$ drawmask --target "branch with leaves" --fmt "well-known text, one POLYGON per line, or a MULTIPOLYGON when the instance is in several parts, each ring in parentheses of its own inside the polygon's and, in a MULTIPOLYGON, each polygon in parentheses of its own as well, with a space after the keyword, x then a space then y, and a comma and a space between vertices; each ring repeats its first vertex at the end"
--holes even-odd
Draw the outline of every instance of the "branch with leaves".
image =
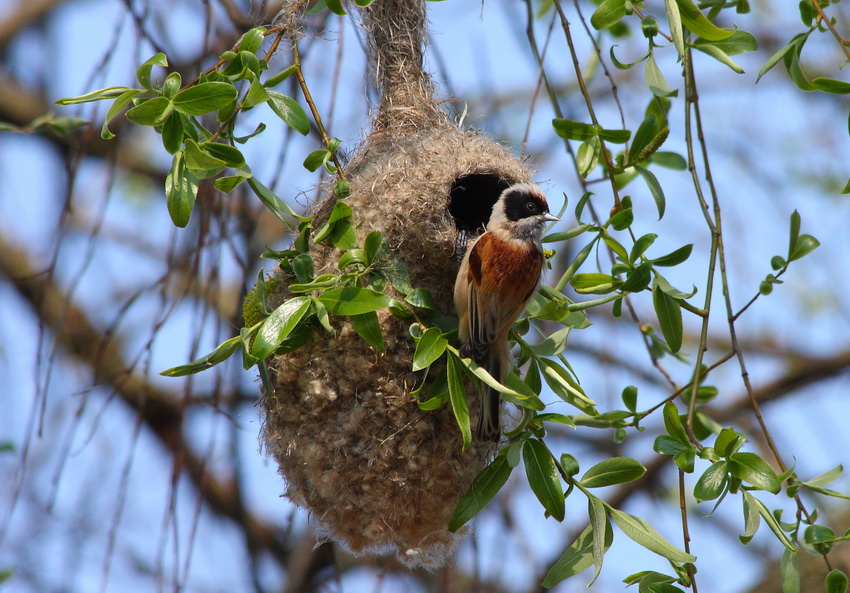
MULTIPOLYGON (((173 161, 164 187, 169 213, 176 226, 188 225, 201 179, 213 179, 217 190, 229 192, 244 182, 296 237, 290 250, 265 252, 283 272, 289 295, 282 304, 269 308, 267 294, 278 286, 261 271, 246 305, 245 328, 205 356, 162 373, 176 377, 203 371, 241 352, 245 369, 255 367, 266 382, 265 358, 298 350, 316 332, 333 333, 344 318, 377 353, 385 350, 378 317, 384 311, 409 324, 415 348, 410 367, 422 377, 413 395, 424 413, 447 404, 453 410, 465 448, 472 440, 464 383, 481 381, 496 389, 522 413, 493 462, 479 474, 455 511, 450 528, 459 529, 488 504, 522 462, 530 488, 550 518, 564 521, 566 499, 576 491, 587 500, 589 524, 552 567, 542 584, 547 588, 594 565, 597 579, 616 527, 630 539, 671 561, 672 573, 640 572, 625 579, 643 590, 681 591, 681 587, 697 590, 693 556, 688 550, 687 512, 683 511, 684 552, 644 521, 595 496, 593 488, 631 483, 647 471, 638 460, 618 456, 593 465, 579 478, 580 464, 571 454, 551 451, 546 428, 555 425, 608 431, 617 444, 644 429, 643 420, 660 412, 666 433, 654 440, 653 451, 669 457, 680 475, 680 504, 687 507, 683 475, 702 471, 692 494, 699 501, 722 501, 739 493, 746 518, 742 543, 750 542, 762 520, 785 547, 784 566, 792 572, 797 549, 812 549, 826 556, 834 543, 848 539, 817 523, 798 495, 803 490, 846 499, 826 486, 841 474, 838 468, 804 482, 775 455, 780 472, 757 453, 743 450, 748 436, 714 420, 705 407, 718 393, 708 381, 713 370, 736 357, 749 394, 744 355, 737 343, 735 322, 762 297, 770 294, 791 265, 818 248, 818 240, 802 232, 799 213, 791 215, 788 253, 775 256, 757 294, 737 309, 730 303, 720 200, 714 187, 702 128, 692 50, 702 52, 735 72, 743 72, 732 56, 756 49, 756 39, 744 30, 719 28, 713 21, 726 10, 747 11, 746 1, 705 3, 702 8, 690 0, 664 0, 664 15, 653 16, 641 1, 603 0, 588 21, 603 39, 636 24, 648 43, 645 55, 631 62, 620 62, 611 44, 607 57, 595 39, 596 59, 627 71, 643 64, 647 93, 643 118, 629 129, 620 107, 621 129, 602 126, 583 77, 566 10, 554 0, 585 104, 588 121, 556 117, 551 130, 575 157, 576 171, 584 187, 600 181, 610 188, 611 215, 599 217, 604 194, 585 191, 574 208, 576 228, 547 235, 546 244, 587 239, 551 287, 543 286, 511 333, 521 368, 501 383, 457 351, 456 320, 438 314, 429 291, 413 286, 403 264, 375 231, 358 242, 337 140, 327 133, 302 71, 297 45, 293 42, 293 65, 269 76, 267 62, 285 33, 281 28, 254 28, 197 79, 184 86, 178 72, 168 73, 161 85, 154 84, 153 69, 169 65, 164 54, 155 55, 136 71, 140 88, 113 87, 58 102, 65 105, 112 99, 100 135, 110 139, 109 121, 126 109, 129 122, 156 129, 173 161), (297 101, 273 89, 294 73, 324 145, 306 156, 304 167, 337 175, 336 202, 328 219, 317 229, 312 218, 298 214, 254 176, 238 147, 263 133, 264 124, 245 136, 236 135, 240 115, 264 104, 298 133, 307 134, 312 125, 297 101), (643 336, 648 356, 671 390, 640 407, 637 386, 622 388, 622 409, 604 410, 585 392, 566 355, 569 332, 588 329, 587 310, 608 305, 619 319, 625 306, 643 336), (653 252, 657 233, 635 234, 636 198, 625 194, 637 178, 651 197, 659 221, 669 208, 654 167, 690 172, 696 201, 711 240, 701 305, 693 301, 698 289, 681 290, 666 279, 666 270, 687 263, 694 249, 690 242, 666 254, 653 252), (666 51, 683 64, 686 156, 664 149, 679 94, 665 78, 656 60, 666 51), (718 286, 724 295, 731 348, 710 363, 706 353, 712 299, 718 286), (799 512, 794 522, 783 522, 756 493, 776 495, 783 491, 797 499, 799 512), (338 273, 318 274, 309 249, 318 242, 339 249, 338 273), (690 354, 684 341, 683 316, 689 313, 700 323, 700 335, 690 354), (690 366, 692 380, 678 386, 663 365, 670 360, 690 366), (549 411, 542 398, 544 385, 574 412, 568 414, 549 411), (638 318, 632 303, 646 300, 657 320, 646 324, 638 318), (588 272, 589 262, 607 259, 611 264, 588 272), (568 290, 591 299, 582 302, 569 297, 568 290)), ((810 28, 764 64, 762 75, 782 59, 795 83, 806 91, 850 92, 832 79, 806 79, 798 63, 807 35, 824 28, 824 2, 813 1, 810 28)), ((752 405, 767 441, 771 436, 753 399, 752 405)), ((340 1, 316 5, 344 15, 340 1)), ((542 81, 545 77, 543 58, 538 54, 542 81)), ((842 577, 832 572, 830 587, 842 577)))

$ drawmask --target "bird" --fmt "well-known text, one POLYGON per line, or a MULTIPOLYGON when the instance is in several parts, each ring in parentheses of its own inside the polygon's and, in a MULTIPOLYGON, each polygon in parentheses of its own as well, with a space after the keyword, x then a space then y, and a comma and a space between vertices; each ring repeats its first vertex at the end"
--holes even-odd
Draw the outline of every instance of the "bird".
MULTIPOLYGON (((539 284, 545 259, 541 241, 545 223, 559 220, 550 213, 545 195, 537 185, 532 183, 513 184, 503 191, 494 205, 484 232, 478 237, 469 241, 457 275, 454 290, 454 302, 459 321, 460 354, 464 357, 470 357, 496 380, 503 382, 511 363, 508 333, 536 291, 539 284)), ((500 418, 501 401, 498 391, 488 386, 481 395, 476 435, 480 441, 498 441, 501 435, 500 418)))

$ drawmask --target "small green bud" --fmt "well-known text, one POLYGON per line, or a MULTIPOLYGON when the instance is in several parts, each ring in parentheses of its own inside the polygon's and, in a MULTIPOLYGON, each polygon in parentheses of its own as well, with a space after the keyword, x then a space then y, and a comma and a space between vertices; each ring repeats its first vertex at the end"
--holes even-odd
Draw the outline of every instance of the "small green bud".
POLYGON ((645 17, 641 22, 641 28, 642 32, 646 38, 650 39, 658 34, 658 24, 657 20, 651 17, 645 17))

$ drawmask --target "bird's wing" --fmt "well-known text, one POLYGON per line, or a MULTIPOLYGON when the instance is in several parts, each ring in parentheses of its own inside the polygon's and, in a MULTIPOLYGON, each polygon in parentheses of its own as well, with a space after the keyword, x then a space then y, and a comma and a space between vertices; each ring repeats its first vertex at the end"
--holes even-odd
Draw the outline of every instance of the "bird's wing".
POLYGON ((504 241, 486 232, 470 250, 468 265, 469 286, 468 303, 470 337, 474 350, 484 350, 505 336, 535 291, 540 277, 542 255, 536 249, 526 250, 506 245, 504 241), (500 254, 495 257, 494 250, 500 254))

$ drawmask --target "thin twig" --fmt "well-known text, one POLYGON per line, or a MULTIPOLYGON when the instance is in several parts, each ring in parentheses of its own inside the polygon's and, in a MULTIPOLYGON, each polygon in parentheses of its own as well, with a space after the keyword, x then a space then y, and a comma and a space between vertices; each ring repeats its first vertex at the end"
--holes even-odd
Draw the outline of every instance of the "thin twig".
MULTIPOLYGON (((683 539, 684 551, 689 554, 691 553, 690 546, 690 536, 688 526, 688 514, 686 500, 684 472, 680 468, 678 472, 679 494, 679 498, 683 535, 683 539)), ((690 585, 694 593, 698 593, 698 590, 695 576, 696 572, 692 563, 687 563, 685 567, 690 580, 690 585)))
MULTIPOLYGON (((718 221, 719 205, 716 206, 713 218, 702 190, 702 186, 696 169, 692 123, 692 106, 697 105, 698 98, 689 48, 683 57, 686 92, 685 107, 685 132, 688 160, 688 165, 696 195, 698 201, 711 235, 711 241, 706 283, 706 293, 703 310, 705 314, 702 319, 699 343, 694 368, 700 370, 707 347, 711 305, 717 261, 718 250, 723 241, 718 221)), ((693 431, 693 422, 697 398, 698 382, 694 381, 691 386, 691 394, 685 428, 689 438, 695 446, 702 447, 693 431)), ((706 177, 710 180, 710 169, 701 128, 697 125, 697 133, 703 148, 703 159, 706 170, 706 177)), ((717 195, 713 190, 713 185, 709 182, 712 189, 712 195, 717 195)), ((724 293, 727 290, 724 284, 724 293)))
POLYGON ((819 1, 820 0, 812 0, 812 3, 817 12, 817 22, 825 22, 827 26, 837 41, 841 49, 847 58, 850 59, 850 41, 844 39, 836 29, 831 19, 824 13, 819 1))
MULTIPOLYGON (((572 38, 569 22, 560 4, 560 0, 555 0, 554 5, 558 13, 568 46, 569 46, 571 56, 578 83, 586 104, 589 115, 594 126, 600 126, 597 118, 586 86, 572 38)), ((619 191, 613 176, 614 164, 611 160, 611 157, 606 145, 605 141, 600 138, 600 151, 605 161, 611 185, 615 205, 618 209, 620 205, 619 191)))
MULTIPOLYGON (((292 39, 293 62, 295 66, 295 74, 300 86, 305 99, 310 109, 326 149, 330 150, 330 144, 331 140, 322 122, 321 116, 310 92, 305 79, 301 65, 300 55, 297 40, 292 39)), ((337 151, 333 149, 331 156, 340 179, 345 179, 341 163, 338 158, 337 151)))

